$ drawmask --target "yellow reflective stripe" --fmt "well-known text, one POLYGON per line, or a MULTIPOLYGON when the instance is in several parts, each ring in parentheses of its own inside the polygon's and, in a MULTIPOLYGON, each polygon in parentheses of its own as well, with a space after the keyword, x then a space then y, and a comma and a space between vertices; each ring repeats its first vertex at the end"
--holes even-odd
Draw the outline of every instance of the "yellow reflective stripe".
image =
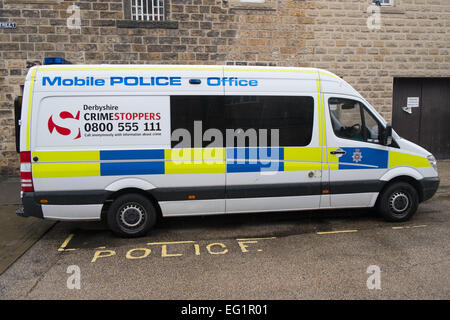
POLYGON ((431 167, 431 165, 428 160, 427 158, 415 155, 408 154, 399 152, 390 151, 389 156, 389 168, 393 168, 392 167, 405 165, 415 167, 431 167))
POLYGON ((38 163, 33 165, 32 170, 33 174, 33 178, 46 178, 69 177, 79 177, 96 176, 100 176, 100 163, 38 163))
POLYGON ((225 148, 181 148, 179 149, 167 149, 164 151, 165 155, 165 174, 186 174, 190 173, 194 174, 199 173, 226 173, 225 156, 225 148))
POLYGON ((284 165, 284 171, 297 171, 316 170, 322 170, 321 165, 323 165, 319 162, 285 162, 284 165))
POLYGON ((322 80, 320 79, 319 78, 320 92, 321 105, 322 121, 322 145, 325 146, 327 145, 326 133, 325 126, 325 109, 324 102, 322 98, 323 90, 322 84, 322 80))
POLYGON ((209 68, 183 67, 185 68, 177 67, 71 67, 67 68, 46 68, 39 71, 89 71, 93 70, 98 71, 104 70, 111 71, 127 71, 144 70, 175 71, 222 71, 222 68, 209 68))
POLYGON ((328 169, 331 170, 339 170, 339 164, 337 163, 328 163, 328 169))
POLYGON ((100 161, 100 152, 98 151, 45 151, 43 152, 33 152, 31 157, 37 156, 40 162, 60 162, 81 161, 100 161))
POLYGON ((328 162, 327 161, 326 136, 325 125, 324 105, 322 97, 323 88, 322 87, 322 82, 320 78, 316 79, 317 83, 318 99, 318 103, 319 125, 319 144, 322 148, 322 155, 321 160, 324 163, 328 162))
POLYGON ((321 147, 284 147, 284 171, 293 171, 316 170, 321 170, 321 147))
POLYGON ((317 75, 317 71, 315 70, 308 70, 288 69, 268 69, 248 68, 224 68, 224 71, 243 71, 262 72, 281 72, 300 73, 309 73, 313 74, 316 73, 317 75))
POLYGON ((185 162, 177 161, 165 161, 165 174, 189 174, 212 173, 226 173, 226 168, 225 161, 183 161, 185 162))
POLYGON ((322 160, 323 162, 327 162, 327 148, 326 150, 327 143, 326 138, 325 121, 324 106, 324 102, 322 98, 323 89, 322 86, 322 80, 320 79, 318 80, 319 88, 320 103, 321 123, 321 127, 320 125, 321 131, 321 136, 322 156, 322 160))
POLYGON ((28 98, 28 108, 27 121, 27 125, 26 150, 30 150, 30 137, 31 117, 31 112, 33 91, 35 76, 37 69, 33 69, 30 84, 30 86, 28 98))
POLYGON ((319 147, 285 147, 284 150, 284 160, 287 161, 308 161, 315 162, 313 161, 320 162, 321 160, 321 148, 319 147))
MULTIPOLYGON (((103 70, 114 71, 122 71, 147 70, 172 71, 222 71, 222 68, 212 67, 208 68, 188 67, 75 67, 61 68, 55 67, 57 68, 44 68, 39 71, 86 71, 95 70, 99 71, 103 70)), ((246 68, 224 68, 223 71, 241 71, 264 72, 277 72, 300 73, 304 73, 315 74, 318 72, 315 70, 309 70, 287 69, 268 69, 246 68)), ((330 74, 326 75, 334 76, 330 74)))
MULTIPOLYGON (((338 157, 335 155, 329 154, 327 155, 328 159, 329 169, 332 170, 338 170, 339 168, 339 157, 338 157)), ((334 147, 330 148, 327 148, 328 152, 330 152, 338 149, 338 147, 334 147)))
POLYGON ((189 160, 225 160, 225 148, 178 148, 174 149, 164 149, 165 160, 182 160, 180 161, 189 160))
POLYGON ((320 71, 319 74, 320 74, 332 77, 336 79, 341 80, 340 78, 332 74, 326 72, 320 71))
POLYGON ((322 146, 322 121, 321 102, 321 95, 320 88, 319 79, 316 79, 317 90, 318 94, 317 93, 318 101, 318 107, 319 129, 318 127, 319 133, 319 145, 322 146))

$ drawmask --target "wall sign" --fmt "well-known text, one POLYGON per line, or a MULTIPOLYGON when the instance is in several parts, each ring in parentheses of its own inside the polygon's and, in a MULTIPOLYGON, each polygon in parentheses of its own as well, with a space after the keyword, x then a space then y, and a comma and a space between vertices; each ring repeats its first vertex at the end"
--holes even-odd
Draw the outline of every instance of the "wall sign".
POLYGON ((0 23, 0 29, 16 29, 17 27, 17 26, 16 22, 3 21, 1 22, 0 23))
POLYGON ((407 107, 410 108, 419 107, 419 101, 420 101, 419 97, 408 97, 407 100, 407 107))

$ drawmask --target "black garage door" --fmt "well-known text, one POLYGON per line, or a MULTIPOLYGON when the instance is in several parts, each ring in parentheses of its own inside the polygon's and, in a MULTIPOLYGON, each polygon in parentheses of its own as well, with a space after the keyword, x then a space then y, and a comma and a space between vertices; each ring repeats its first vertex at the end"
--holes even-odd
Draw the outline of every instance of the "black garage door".
POLYGON ((401 136, 411 141, 420 145, 432 153, 439 159, 450 159, 450 78, 394 78, 393 110, 392 121, 394 130, 401 136))

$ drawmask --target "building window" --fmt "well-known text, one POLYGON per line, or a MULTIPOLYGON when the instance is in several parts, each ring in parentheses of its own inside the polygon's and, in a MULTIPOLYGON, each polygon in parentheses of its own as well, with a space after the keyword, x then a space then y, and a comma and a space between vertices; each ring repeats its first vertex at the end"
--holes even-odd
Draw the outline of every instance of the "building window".
POLYGON ((394 6, 394 0, 373 0, 373 4, 374 3, 381 6, 394 6))
POLYGON ((131 16, 132 20, 139 21, 163 21, 165 13, 164 12, 164 0, 131 0, 131 16))

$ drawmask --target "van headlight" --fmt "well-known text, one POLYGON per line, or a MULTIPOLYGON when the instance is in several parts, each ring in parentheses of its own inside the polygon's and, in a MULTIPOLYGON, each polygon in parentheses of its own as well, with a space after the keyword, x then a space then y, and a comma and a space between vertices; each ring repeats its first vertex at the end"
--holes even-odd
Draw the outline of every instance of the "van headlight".
POLYGON ((433 155, 429 155, 427 158, 430 164, 435 170, 437 173, 437 161, 433 155))

